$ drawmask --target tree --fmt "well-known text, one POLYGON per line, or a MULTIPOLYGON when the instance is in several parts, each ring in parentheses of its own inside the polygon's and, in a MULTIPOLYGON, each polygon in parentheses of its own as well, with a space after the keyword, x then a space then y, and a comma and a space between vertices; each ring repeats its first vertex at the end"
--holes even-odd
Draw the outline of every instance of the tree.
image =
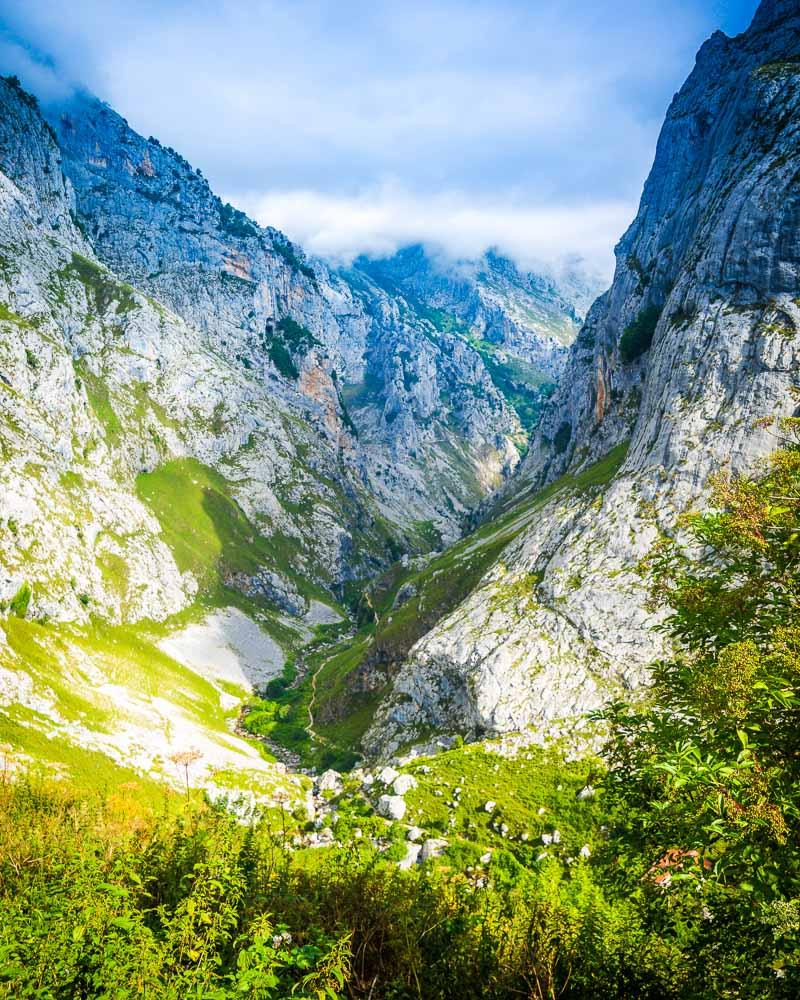
POLYGON ((745 893, 756 901, 791 900, 800 895, 800 420, 790 419, 781 422, 785 442, 756 477, 717 476, 713 484, 713 512, 684 514, 678 537, 662 538, 647 561, 653 606, 672 609, 662 628, 676 641, 676 656, 655 665, 652 707, 641 710, 617 702, 604 715, 610 726, 608 791, 625 818, 620 825, 623 836, 660 878, 659 859, 669 858, 670 880, 712 880, 745 893))

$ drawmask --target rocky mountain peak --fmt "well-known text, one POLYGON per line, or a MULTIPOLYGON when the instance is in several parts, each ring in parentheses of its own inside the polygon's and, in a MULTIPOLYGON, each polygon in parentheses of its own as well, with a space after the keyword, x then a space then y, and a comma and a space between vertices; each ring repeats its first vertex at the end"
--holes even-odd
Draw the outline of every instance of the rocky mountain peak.
POLYGON ((800 26, 800 8, 795 0, 762 0, 757 9, 747 33, 751 35, 758 32, 771 31, 796 31, 800 26))
POLYGON ((708 478, 718 470, 747 471, 775 447, 775 421, 795 412, 800 364, 800 256, 797 172, 800 166, 800 37, 796 29, 796 4, 765 3, 748 31, 733 39, 717 33, 702 49, 695 67, 669 108, 636 218, 616 247, 617 265, 612 287, 596 301, 571 348, 559 386, 547 405, 521 468, 485 516, 511 518, 528 504, 537 510, 529 529, 518 534, 468 597, 413 648, 368 739, 382 746, 408 726, 451 726, 486 731, 550 722, 647 681, 647 666, 660 652, 637 566, 660 534, 674 533, 676 512, 705 500, 708 478))

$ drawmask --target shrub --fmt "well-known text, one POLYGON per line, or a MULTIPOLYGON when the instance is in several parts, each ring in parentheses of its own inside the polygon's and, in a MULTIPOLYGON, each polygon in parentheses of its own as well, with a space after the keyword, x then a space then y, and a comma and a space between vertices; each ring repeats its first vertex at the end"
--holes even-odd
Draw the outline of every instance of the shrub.
POLYGON ((295 381, 299 379, 299 371, 291 355, 282 340, 276 339, 269 344, 268 355, 270 360, 281 375, 290 380, 295 381))
POLYGON ((559 427, 554 437, 554 445, 556 453, 561 454, 565 452, 570 442, 572 435, 572 428, 570 422, 563 422, 559 427))
POLYGON ((11 600, 9 606, 12 613, 21 619, 26 616, 32 597, 32 588, 28 582, 24 582, 11 600))
POLYGON ((289 317, 284 317, 279 321, 268 348, 268 356, 281 375, 290 380, 296 381, 299 377, 300 372, 295 360, 296 356, 303 356, 314 346, 318 346, 320 342, 307 328, 289 317))
POLYGON ((800 897, 800 757, 798 739, 800 700, 800 420, 789 419, 782 424, 791 439, 756 477, 716 477, 712 513, 686 515, 687 540, 661 539, 649 557, 653 608, 671 609, 662 627, 679 647, 675 656, 655 666, 654 708, 642 710, 617 703, 604 714, 611 731, 606 801, 618 815, 614 852, 631 874, 631 885, 644 879, 665 894, 664 906, 690 913, 701 908, 713 931, 698 921, 693 930, 708 980, 707 996, 797 996, 800 961, 798 928, 769 932, 775 909, 788 912, 800 897), (716 948, 716 960, 703 948, 716 948))
POLYGON ((244 213, 228 203, 218 201, 217 208, 220 226, 224 232, 236 238, 246 238, 258 235, 258 228, 244 213))
POLYGON ((626 327, 620 339, 619 346, 620 355, 625 363, 631 363, 643 354, 650 348, 656 327, 661 314, 660 307, 650 306, 640 312, 634 321, 626 327))
POLYGON ((283 258, 290 267, 294 270, 308 278, 316 286, 316 276, 312 268, 307 264, 300 251, 281 234, 276 233, 273 237, 273 248, 278 255, 283 258))

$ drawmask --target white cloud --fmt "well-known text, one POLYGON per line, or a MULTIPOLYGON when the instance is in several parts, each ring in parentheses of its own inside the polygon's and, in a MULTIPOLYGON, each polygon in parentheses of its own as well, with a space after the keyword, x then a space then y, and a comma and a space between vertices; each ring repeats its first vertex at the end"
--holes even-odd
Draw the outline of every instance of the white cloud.
POLYGON ((6 75, 15 75, 24 83, 26 87, 44 101, 59 101, 71 95, 73 89, 51 63, 33 54, 17 41, 0 33, 0 66, 6 75))
POLYGON ((362 253, 374 256, 386 255, 409 243, 422 242, 455 258, 475 258, 490 247, 497 247, 525 268, 534 268, 576 256, 582 257, 589 269, 608 279, 613 271, 613 246, 635 216, 635 202, 594 200, 581 205, 538 205, 504 197, 480 198, 463 193, 415 193, 389 182, 354 195, 339 195, 311 190, 289 190, 228 197, 256 218, 260 223, 277 227, 314 254, 345 262, 362 253))
POLYGON ((402 242, 421 241, 471 253, 498 244, 521 261, 578 253, 608 273, 613 244, 633 216, 668 101, 691 67, 698 44, 721 22, 729 31, 743 28, 757 0, 620 0, 612 7, 589 0, 345 0, 155 0, 70 0, 0 0, 0 71, 14 72, 44 100, 57 99, 62 81, 78 81, 124 115, 139 133, 157 136, 200 168, 216 189, 240 194, 236 201, 319 253, 349 256, 362 251, 389 252, 402 242))

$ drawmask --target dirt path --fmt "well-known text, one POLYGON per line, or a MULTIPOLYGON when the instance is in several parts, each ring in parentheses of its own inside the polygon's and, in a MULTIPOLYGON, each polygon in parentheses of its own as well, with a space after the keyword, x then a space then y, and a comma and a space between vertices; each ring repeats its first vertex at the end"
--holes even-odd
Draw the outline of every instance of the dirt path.
MULTIPOLYGON (((314 726, 314 720, 313 711, 317 694, 317 677, 332 658, 328 655, 311 674, 311 697, 307 706, 308 721, 305 728, 312 741, 324 746, 335 746, 331 742, 317 732, 314 726)), ((352 642, 356 633, 352 632, 331 643, 325 645, 322 649, 337 649, 346 642, 352 642)))
POLYGON ((317 687, 317 676, 329 660, 325 660, 311 675, 311 691, 312 691, 307 710, 308 714, 308 722, 306 729, 312 741, 316 742, 322 745, 328 745, 328 741, 323 737, 318 734, 314 727, 313 707, 316 699, 317 687))

